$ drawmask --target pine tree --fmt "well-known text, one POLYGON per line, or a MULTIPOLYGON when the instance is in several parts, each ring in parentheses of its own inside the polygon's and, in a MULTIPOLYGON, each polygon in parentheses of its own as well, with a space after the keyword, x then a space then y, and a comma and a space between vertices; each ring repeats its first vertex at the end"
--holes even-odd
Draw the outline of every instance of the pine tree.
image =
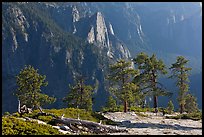
POLYGON ((188 76, 188 72, 192 69, 184 66, 188 63, 189 60, 187 60, 182 56, 178 56, 176 62, 172 64, 172 66, 170 68, 173 74, 168 78, 176 78, 177 80, 176 84, 179 88, 178 100, 180 108, 180 113, 183 113, 184 112, 185 98, 187 93, 189 89, 189 85, 188 84, 189 81, 188 76))
POLYGON ((116 101, 111 95, 110 97, 109 95, 108 100, 106 104, 106 108, 107 108, 112 111, 113 111, 113 112, 117 110, 117 106, 116 101))
POLYGON ((167 73, 165 65, 162 60, 157 60, 156 55, 154 54, 150 57, 146 54, 142 52, 136 56, 137 57, 133 59, 134 63, 138 66, 138 68, 140 71, 140 76, 139 74, 136 78, 135 76, 134 82, 139 83, 138 85, 140 85, 140 90, 142 90, 144 92, 145 96, 148 95, 153 95, 154 100, 154 104, 155 112, 158 106, 158 96, 169 96, 173 94, 169 92, 163 87, 163 85, 157 81, 159 74, 163 74, 164 75, 167 73))
POLYGON ((136 99, 137 98, 139 98, 138 103, 139 105, 139 103, 143 105, 144 107, 145 97, 146 97, 148 92, 144 92, 144 91, 148 91, 149 83, 146 81, 148 81, 147 76, 148 76, 146 72, 144 64, 146 64, 148 60, 148 55, 144 54, 146 53, 141 52, 141 53, 137 55, 137 57, 133 59, 134 63, 137 64, 138 69, 140 70, 140 74, 135 77, 134 77, 133 81, 137 86, 138 84, 138 89, 139 95, 139 97, 137 93, 136 99))
POLYGON ((187 94, 186 96, 185 103, 184 107, 186 112, 189 113, 198 112, 199 108, 198 110, 198 106, 196 97, 190 94, 187 94))
POLYGON ((132 78, 136 76, 139 72, 131 67, 131 63, 130 61, 126 61, 122 59, 118 61, 115 64, 111 65, 110 66, 110 70, 111 72, 109 76, 108 77, 109 81, 110 79, 112 83, 113 81, 113 85, 110 89, 117 98, 124 103, 124 112, 127 112, 128 108, 128 103, 132 101, 134 97, 133 96, 133 92, 137 90, 137 86, 133 83, 132 82, 132 78))
POLYGON ((85 109, 89 111, 92 111, 92 104, 93 106, 92 100, 93 90, 94 90, 92 86, 88 85, 86 85, 84 84, 84 80, 81 76, 77 81, 77 83, 73 86, 69 86, 70 88, 70 92, 68 94, 64 99, 63 97, 63 102, 67 102, 68 103, 68 107, 72 107, 76 108, 85 109))
POLYGON ((21 70, 19 74, 16 76, 17 86, 18 86, 17 90, 14 94, 17 96, 21 103, 22 104, 26 105, 28 107, 36 108, 40 108, 41 106, 55 102, 56 98, 50 97, 48 95, 44 94, 41 93, 41 87, 43 86, 47 86, 49 82, 45 82, 46 77, 47 76, 38 74, 38 70, 33 68, 31 65, 27 65, 29 66, 25 66, 25 68, 21 70))
POLYGON ((167 110, 169 114, 173 114, 171 113, 174 112, 174 106, 171 100, 168 102, 167 110))

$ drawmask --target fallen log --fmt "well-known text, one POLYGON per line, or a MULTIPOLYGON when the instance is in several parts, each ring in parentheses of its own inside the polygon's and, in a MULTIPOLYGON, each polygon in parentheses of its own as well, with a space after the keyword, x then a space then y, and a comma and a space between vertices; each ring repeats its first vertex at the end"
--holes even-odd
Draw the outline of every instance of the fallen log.
POLYGON ((84 127, 85 128, 89 130, 89 132, 94 133, 107 133, 124 132, 128 132, 128 130, 126 129, 117 128, 117 127, 109 125, 104 125, 100 123, 90 121, 86 120, 75 119, 71 118, 56 118, 54 121, 59 124, 64 124, 70 127, 72 130, 77 131, 84 131, 84 127))

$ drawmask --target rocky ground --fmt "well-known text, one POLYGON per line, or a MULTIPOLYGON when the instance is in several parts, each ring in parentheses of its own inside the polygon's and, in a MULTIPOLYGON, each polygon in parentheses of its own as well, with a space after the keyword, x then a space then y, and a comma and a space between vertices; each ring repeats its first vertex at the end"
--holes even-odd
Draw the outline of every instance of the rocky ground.
POLYGON ((124 128, 128 129, 128 133, 109 133, 112 135, 119 135, 126 134, 133 135, 131 134, 140 135, 202 135, 202 120, 196 121, 188 119, 178 119, 180 120, 173 119, 167 119, 160 113, 156 114, 148 112, 144 113, 149 116, 145 117, 139 116, 132 112, 126 112, 128 113, 121 112, 117 112, 111 113, 109 112, 102 115, 106 116, 105 117, 110 119, 114 121, 121 122, 120 126, 117 127, 120 128, 124 128))
MULTIPOLYGON (((116 122, 120 124, 117 126, 106 125, 107 127, 111 127, 113 129, 118 131, 116 132, 105 132, 102 134, 117 135, 202 135, 202 120, 197 121, 188 119, 177 119, 179 120, 173 119, 168 119, 164 117, 161 113, 157 113, 157 115, 153 113, 149 112, 141 113, 147 116, 144 117, 134 113, 135 112, 128 112, 126 113, 122 112, 118 112, 110 113, 112 112, 109 112, 105 113, 101 113, 103 116, 116 122)), ((86 127, 79 126, 79 128, 75 130, 71 129, 69 126, 65 125, 59 125, 57 126, 52 126, 53 128, 57 128, 58 130, 64 134, 71 134, 75 135, 82 134, 91 134, 90 130, 89 129, 85 130, 88 132, 78 132, 78 130, 86 127)), ((36 121, 40 124, 48 124, 44 122, 43 121, 26 117, 27 118, 17 118, 25 121, 27 120, 36 121)), ((173 114, 176 115, 178 114, 173 114)))

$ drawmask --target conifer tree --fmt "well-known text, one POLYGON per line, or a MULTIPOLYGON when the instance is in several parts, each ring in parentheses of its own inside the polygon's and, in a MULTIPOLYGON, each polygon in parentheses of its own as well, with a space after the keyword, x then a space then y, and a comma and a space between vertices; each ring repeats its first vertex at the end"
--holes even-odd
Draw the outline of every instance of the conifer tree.
POLYGON ((111 65, 110 66, 110 70, 111 72, 109 76, 108 77, 109 81, 110 79, 113 85, 110 89, 113 93, 119 100, 123 102, 124 106, 124 112, 127 112, 128 108, 128 106, 129 102, 133 100, 133 92, 137 90, 137 84, 136 86, 133 82, 132 84, 132 78, 138 75, 139 71, 134 69, 131 67, 131 63, 130 61, 126 61, 122 59, 118 61, 115 64, 111 65))
POLYGON ((148 91, 149 84, 148 79, 147 75, 148 76, 147 70, 145 68, 145 64, 147 63, 148 59, 148 55, 144 54, 146 53, 141 52, 141 53, 137 55, 137 57, 133 59, 134 63, 137 64, 137 68, 140 70, 140 74, 135 77, 134 77, 133 81, 137 86, 138 84, 138 91, 139 91, 141 96, 139 96, 139 97, 142 103, 143 102, 145 101, 145 97, 148 95, 146 91, 148 91))
POLYGON ((185 66, 188 62, 190 60, 186 60, 183 56, 178 56, 176 62, 171 65, 170 70, 172 71, 172 75, 168 78, 176 78, 177 80, 176 85, 178 86, 179 90, 178 98, 177 98, 179 103, 180 109, 180 113, 183 113, 184 112, 185 98, 187 93, 189 89, 189 85, 188 84, 189 81, 188 76, 189 75, 188 72, 192 69, 185 66))
POLYGON ((163 86, 162 84, 158 82, 159 73, 164 75, 167 73, 165 65, 162 60, 159 60, 157 59, 155 54, 154 54, 150 57, 146 54, 142 52, 136 56, 137 57, 133 59, 134 63, 138 66, 138 68, 140 71, 140 76, 139 74, 136 78, 135 76, 134 82, 139 83, 138 85, 140 85, 140 90, 142 90, 143 91, 145 95, 153 95, 154 102, 154 106, 155 110, 155 112, 158 106, 158 96, 169 96, 173 93, 168 92, 163 86))
POLYGON ((169 114, 173 114, 172 113, 174 110, 174 106, 171 100, 168 102, 167 110, 169 114))
POLYGON ((117 106, 116 101, 111 95, 108 97, 107 105, 106 103, 106 108, 107 108, 112 111, 113 111, 113 112, 117 110, 117 106))
POLYGON ((189 113, 198 112, 199 108, 198 110, 198 106, 196 97, 190 94, 187 94, 186 96, 185 103, 184 107, 186 112, 189 113))
POLYGON ((70 91, 66 97, 64 99, 63 97, 63 102, 67 102, 68 103, 68 107, 72 107, 76 108, 85 109, 89 111, 92 111, 92 104, 93 106, 92 100, 93 90, 94 90, 92 86, 88 85, 85 85, 84 83, 84 79, 81 77, 80 76, 78 80, 77 78, 77 83, 73 86, 68 86, 70 87, 70 91))
POLYGON ((55 102, 56 98, 50 97, 48 95, 44 94, 41 93, 41 87, 43 86, 47 86, 49 82, 45 82, 46 77, 47 76, 38 74, 38 70, 33 68, 31 65, 27 65, 29 66, 25 66, 25 68, 21 70, 19 74, 16 77, 17 85, 18 87, 16 92, 14 93, 18 98, 20 102, 28 107, 35 108, 39 108, 42 112, 41 107, 41 106, 55 102))

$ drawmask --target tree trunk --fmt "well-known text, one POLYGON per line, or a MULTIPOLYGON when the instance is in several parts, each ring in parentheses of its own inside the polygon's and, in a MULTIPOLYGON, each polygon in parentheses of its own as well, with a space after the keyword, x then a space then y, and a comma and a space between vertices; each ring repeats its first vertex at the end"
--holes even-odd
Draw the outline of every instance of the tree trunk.
POLYGON ((81 76, 80 83, 80 101, 79 108, 82 108, 83 100, 83 80, 81 76))
MULTIPOLYGON (((181 86, 180 84, 181 88, 181 91, 179 92, 183 93, 181 95, 181 102, 183 102, 184 96, 184 83, 183 78, 182 76, 180 80, 181 82, 181 86)), ((180 103, 180 114, 182 114, 184 110, 184 104, 182 103, 180 103)), ((181 67, 181 75, 183 75, 183 70, 181 67)))
POLYGON ((18 98, 18 113, 20 114, 21 113, 20 106, 20 100, 18 98))
MULTIPOLYGON (((157 89, 156 86, 156 78, 155 71, 152 72, 153 80, 152 78, 153 86, 153 91, 155 92, 156 90, 157 89)), ((156 94, 155 96, 155 93, 154 94, 153 99, 154 97, 154 103, 155 113, 159 112, 158 111, 157 109, 158 105, 158 98, 156 94)))
POLYGON ((156 110, 158 106, 158 97, 154 95, 154 104, 155 112, 157 112, 157 110, 156 110))
POLYGON ((41 113, 44 113, 41 107, 39 106, 36 107, 40 110, 41 113))
POLYGON ((125 100, 124 103, 124 112, 127 112, 128 106, 127 100, 125 100))
POLYGON ((56 124, 57 123, 61 123, 66 125, 70 127, 71 129, 77 131, 82 129, 78 128, 78 126, 81 126, 86 127, 90 130, 88 131, 91 131, 97 134, 100 133, 106 133, 121 132, 127 132, 127 130, 125 129, 120 129, 116 128, 113 126, 103 125, 103 124, 90 121, 85 120, 81 120, 69 118, 65 118, 61 119, 62 118, 59 118, 55 119, 56 124), (71 124, 72 126, 69 125, 71 124))
POLYGON ((181 115, 184 111, 184 104, 180 104, 180 113, 181 115))

